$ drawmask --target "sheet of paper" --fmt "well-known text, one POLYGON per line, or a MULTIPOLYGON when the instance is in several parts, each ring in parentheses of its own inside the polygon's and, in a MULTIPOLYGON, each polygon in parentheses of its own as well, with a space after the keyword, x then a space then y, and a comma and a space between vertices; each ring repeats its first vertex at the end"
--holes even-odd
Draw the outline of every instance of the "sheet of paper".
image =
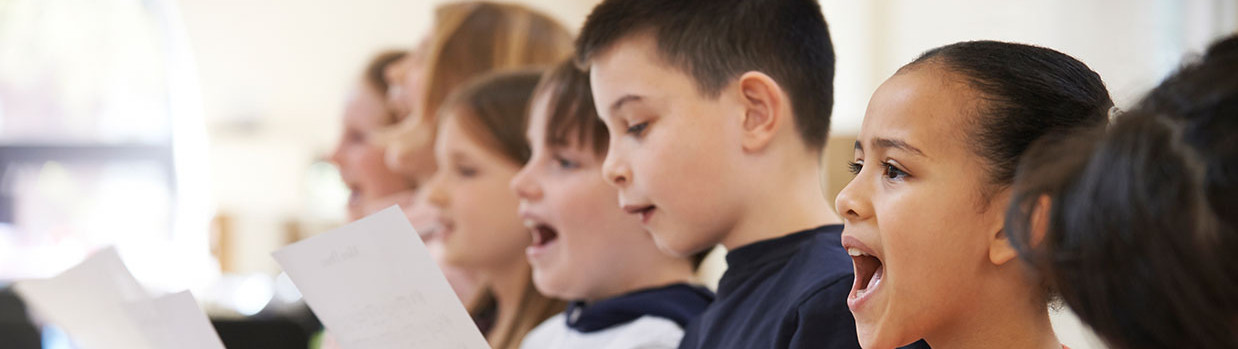
POLYGON ((64 330, 78 346, 86 349, 155 348, 134 322, 128 319, 123 304, 148 298, 146 293, 128 271, 114 248, 109 247, 96 253, 77 265, 50 279, 20 281, 14 287, 31 308, 64 330))
POLYGON ((126 303, 124 306, 127 313, 139 326, 157 348, 202 349, 221 349, 225 348, 209 320, 188 290, 159 297, 126 303))
POLYGON ((272 254, 303 295, 305 300, 342 348, 436 348, 487 349, 488 345, 434 262, 414 229, 396 205, 340 228, 305 240, 276 251, 272 254))
POLYGON ((115 249, 110 247, 96 253, 78 265, 50 279, 20 281, 14 286, 18 293, 34 310, 65 331, 77 346, 84 349, 160 349, 164 348, 219 349, 224 348, 208 319, 188 291, 154 298, 140 286, 124 265, 115 249))

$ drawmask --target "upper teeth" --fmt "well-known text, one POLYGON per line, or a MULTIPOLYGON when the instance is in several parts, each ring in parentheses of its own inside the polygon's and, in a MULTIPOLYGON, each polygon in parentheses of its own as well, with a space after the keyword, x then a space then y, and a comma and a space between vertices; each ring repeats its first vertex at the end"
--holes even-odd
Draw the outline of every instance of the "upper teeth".
POLYGON ((535 229, 540 225, 537 221, 525 219, 523 223, 526 228, 531 229, 535 229))
POLYGON ((865 253, 856 248, 848 248, 847 251, 848 252, 850 256, 861 256, 866 255, 865 253))

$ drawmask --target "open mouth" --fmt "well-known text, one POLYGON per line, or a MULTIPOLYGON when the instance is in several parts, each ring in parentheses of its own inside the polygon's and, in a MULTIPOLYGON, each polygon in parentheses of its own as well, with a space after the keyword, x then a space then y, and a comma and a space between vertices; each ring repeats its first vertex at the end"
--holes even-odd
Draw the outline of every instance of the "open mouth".
POLYGON ((859 249, 854 247, 850 247, 846 250, 852 258, 855 270, 855 282, 853 286, 852 294, 851 298, 858 299, 862 299, 877 289, 881 282, 884 270, 882 261, 878 258, 859 249))
POLYGON ((548 225, 526 219, 525 225, 532 234, 532 240, 531 247, 543 247, 557 240, 559 234, 556 230, 548 225))
POLYGON ((446 217, 439 217, 436 223, 433 224, 434 228, 433 232, 437 238, 441 239, 445 241, 451 236, 454 229, 455 223, 450 219, 446 217))

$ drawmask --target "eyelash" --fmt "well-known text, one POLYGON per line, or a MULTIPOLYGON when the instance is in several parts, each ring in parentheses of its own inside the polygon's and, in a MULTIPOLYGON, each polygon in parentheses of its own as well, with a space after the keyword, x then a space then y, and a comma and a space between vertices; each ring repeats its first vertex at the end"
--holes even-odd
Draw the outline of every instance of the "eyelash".
POLYGON ((627 128, 626 133, 635 137, 639 138, 646 129, 649 123, 647 121, 634 125, 627 128))
POLYGON ((345 138, 347 142, 354 143, 365 143, 366 139, 366 135, 364 133, 356 131, 351 131, 346 133, 345 138))
MULTIPOLYGON (((905 171, 901 169, 889 162, 880 163, 884 169, 883 174, 887 179, 902 179, 910 175, 905 171)), ((854 175, 858 175, 863 167, 863 161, 852 161, 847 164, 850 172, 854 175)))
POLYGON ((581 166, 577 163, 564 157, 556 155, 554 159, 558 167, 564 169, 575 169, 581 166))
POLYGON ((862 168, 863 164, 862 162, 858 161, 848 161, 847 164, 850 173, 854 176, 859 174, 862 168))
POLYGON ((908 176, 907 172, 900 169, 892 164, 888 162, 881 163, 885 168, 885 173, 886 178, 891 179, 902 179, 908 176))
POLYGON ((478 171, 474 168, 462 166, 456 166, 456 171, 461 177, 468 178, 474 177, 478 171))

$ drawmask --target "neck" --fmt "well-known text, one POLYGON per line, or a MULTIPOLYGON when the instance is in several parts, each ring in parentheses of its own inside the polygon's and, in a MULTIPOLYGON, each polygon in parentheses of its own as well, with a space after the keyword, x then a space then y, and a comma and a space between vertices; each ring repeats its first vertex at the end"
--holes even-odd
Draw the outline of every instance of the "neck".
POLYGON ((956 319, 936 333, 930 333, 924 337, 929 345, 936 348, 999 348, 1052 349, 1062 349, 1061 345, 1054 332, 1049 319, 1048 309, 1043 300, 1029 293, 1025 283, 1021 288, 1016 287, 977 292, 984 295, 995 295, 977 297, 968 308, 967 315, 956 319))
POLYGON ((654 249, 654 255, 634 256, 633 260, 636 264, 625 263, 623 270, 627 271, 626 275, 614 275, 615 287, 597 292, 586 297, 583 301, 590 303, 635 291, 660 287, 681 283, 689 283, 693 281, 695 276, 691 263, 684 259, 672 257, 654 249), (644 264, 638 261, 646 261, 644 264))
POLYGON ((842 221, 827 198, 822 186, 820 163, 817 156, 806 151, 783 161, 761 163, 752 167, 754 171, 752 185, 746 184, 754 195, 749 197, 747 211, 734 230, 721 242, 729 251, 759 241, 781 237, 791 233, 830 224, 841 224, 842 221))

